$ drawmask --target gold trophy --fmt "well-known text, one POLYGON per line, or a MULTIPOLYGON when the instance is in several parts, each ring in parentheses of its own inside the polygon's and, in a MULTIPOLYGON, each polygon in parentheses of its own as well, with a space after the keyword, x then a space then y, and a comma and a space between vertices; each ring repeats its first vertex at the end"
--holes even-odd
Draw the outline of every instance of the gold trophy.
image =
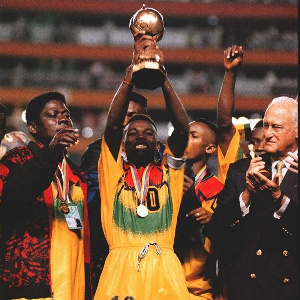
MULTIPOLYGON (((147 89, 152 90, 162 86, 163 82, 165 81, 166 73, 164 66, 160 62, 160 58, 158 54, 155 55, 155 60, 142 60, 138 63, 133 66, 133 70, 132 83, 137 87, 143 89, 147 89)), ((152 8, 146 8, 144 3, 143 7, 134 14, 131 19, 129 23, 129 27, 132 34, 133 34, 139 31, 145 31, 145 34, 153 37, 156 42, 162 39, 164 32, 164 23, 162 15, 156 10, 152 8)))

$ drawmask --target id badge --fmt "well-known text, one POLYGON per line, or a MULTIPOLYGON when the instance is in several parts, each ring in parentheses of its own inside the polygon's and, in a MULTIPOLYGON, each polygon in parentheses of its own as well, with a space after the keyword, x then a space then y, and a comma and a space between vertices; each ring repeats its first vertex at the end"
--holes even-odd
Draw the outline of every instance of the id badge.
POLYGON ((79 208, 75 205, 70 205, 69 208, 70 210, 68 214, 65 214, 66 221, 70 230, 78 229, 82 229, 83 228, 81 220, 78 209, 79 208))

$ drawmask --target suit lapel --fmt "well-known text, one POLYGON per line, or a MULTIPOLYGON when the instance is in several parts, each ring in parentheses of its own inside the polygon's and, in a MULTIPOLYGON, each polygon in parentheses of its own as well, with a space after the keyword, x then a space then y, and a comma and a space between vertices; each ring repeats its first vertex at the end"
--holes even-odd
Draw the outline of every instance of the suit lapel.
POLYGON ((295 173, 288 170, 282 181, 281 185, 281 189, 283 193, 293 201, 297 203, 298 203, 298 174, 295 173))

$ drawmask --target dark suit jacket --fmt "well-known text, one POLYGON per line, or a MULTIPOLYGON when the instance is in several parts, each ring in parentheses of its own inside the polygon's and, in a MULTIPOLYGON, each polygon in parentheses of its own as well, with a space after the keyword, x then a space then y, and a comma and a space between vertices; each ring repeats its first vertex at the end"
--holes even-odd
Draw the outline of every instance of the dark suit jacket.
MULTIPOLYGON (((273 217, 275 209, 272 204, 271 196, 264 192, 256 193, 251 199, 250 212, 246 216, 242 216, 239 201, 239 196, 246 188, 245 175, 251 159, 247 158, 238 161, 230 165, 223 191, 219 195, 217 208, 209 225, 205 226, 204 233, 212 239, 213 248, 219 260, 219 271, 220 281, 226 285, 230 300, 267 300, 271 299, 282 300, 290 300, 297 299, 297 273, 298 269, 297 260, 298 255, 297 240, 298 198, 298 175, 288 170, 281 185, 281 190, 291 200, 282 217, 278 219, 273 217)), ((269 155, 265 155, 266 166, 270 168, 271 162, 269 155)))

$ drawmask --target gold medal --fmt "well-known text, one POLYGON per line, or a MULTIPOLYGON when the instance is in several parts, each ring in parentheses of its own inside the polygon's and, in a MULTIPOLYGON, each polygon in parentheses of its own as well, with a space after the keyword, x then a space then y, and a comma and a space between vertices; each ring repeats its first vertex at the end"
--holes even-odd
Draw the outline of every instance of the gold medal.
POLYGON ((138 216, 142 217, 143 218, 147 216, 148 214, 148 210, 146 206, 142 204, 140 204, 137 208, 136 213, 137 211, 138 216))
POLYGON ((65 203, 61 203, 60 205, 60 209, 64 214, 68 214, 70 210, 68 205, 65 203))

